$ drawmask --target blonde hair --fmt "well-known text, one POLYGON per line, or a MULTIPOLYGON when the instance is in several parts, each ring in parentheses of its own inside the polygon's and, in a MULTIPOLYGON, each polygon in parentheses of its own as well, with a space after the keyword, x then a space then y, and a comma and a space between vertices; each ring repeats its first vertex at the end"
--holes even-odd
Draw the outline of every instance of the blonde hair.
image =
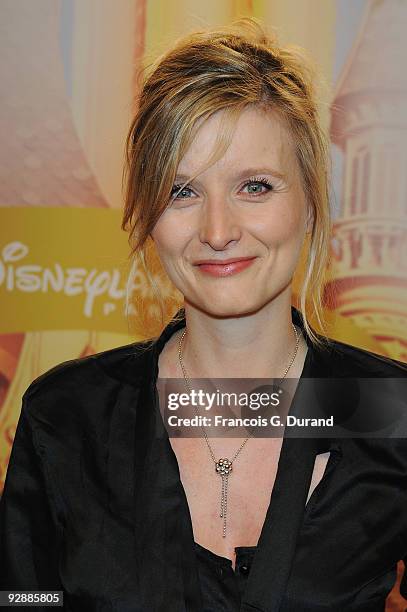
POLYGON ((215 149, 207 166, 223 156, 231 140, 234 126, 242 111, 249 106, 257 106, 274 110, 284 122, 291 136, 300 172, 304 192, 313 217, 305 276, 300 285, 299 304, 306 332, 314 344, 322 345, 327 339, 313 331, 307 319, 306 307, 309 302, 322 329, 322 296, 323 278, 329 260, 331 225, 328 172, 330 158, 328 141, 320 126, 313 84, 313 71, 297 47, 279 46, 274 37, 268 34, 257 19, 244 17, 228 26, 196 31, 178 40, 173 47, 154 62, 144 79, 138 98, 138 108, 130 128, 126 142, 126 161, 123 179, 126 184, 122 229, 129 231, 130 257, 142 266, 160 304, 162 316, 164 311, 160 293, 149 271, 147 256, 152 241, 150 234, 170 199, 177 168, 202 122, 217 111, 222 110, 224 130, 220 130, 215 149))

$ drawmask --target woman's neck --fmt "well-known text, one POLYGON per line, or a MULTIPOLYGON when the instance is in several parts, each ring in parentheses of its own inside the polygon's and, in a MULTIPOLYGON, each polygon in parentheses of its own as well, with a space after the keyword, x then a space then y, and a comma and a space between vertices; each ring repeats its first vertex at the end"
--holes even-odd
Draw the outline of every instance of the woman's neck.
MULTIPOLYGON (((294 355, 296 347, 296 339, 291 320, 291 305, 284 307, 263 309, 251 315, 219 319, 185 304, 186 331, 182 344, 182 360, 189 378, 279 378, 283 376, 294 355)), ((167 342, 159 357, 159 375, 163 377, 182 377, 178 354, 179 341, 185 329, 181 328, 167 342)), ((297 326, 300 339, 296 356, 288 372, 286 377, 300 378, 307 351, 307 343, 297 326)))

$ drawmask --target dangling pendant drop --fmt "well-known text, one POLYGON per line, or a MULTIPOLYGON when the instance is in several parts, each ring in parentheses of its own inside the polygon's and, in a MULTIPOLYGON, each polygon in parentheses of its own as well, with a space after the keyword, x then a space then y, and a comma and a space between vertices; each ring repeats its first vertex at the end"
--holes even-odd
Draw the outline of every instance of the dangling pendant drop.
POLYGON ((223 537, 227 536, 226 535, 226 525, 227 503, 228 482, 228 478, 229 474, 232 470, 232 461, 226 458, 221 458, 216 462, 215 467, 216 472, 220 475, 222 479, 221 498, 220 517, 223 518, 223 537))

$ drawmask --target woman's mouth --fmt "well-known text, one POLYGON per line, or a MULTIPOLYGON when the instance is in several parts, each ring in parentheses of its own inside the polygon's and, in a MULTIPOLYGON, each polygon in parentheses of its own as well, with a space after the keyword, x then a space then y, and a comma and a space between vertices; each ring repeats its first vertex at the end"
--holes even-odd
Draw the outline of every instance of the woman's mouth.
POLYGON ((252 257, 250 258, 241 258, 225 262, 205 262, 196 264, 197 267, 201 272, 212 275, 212 276, 221 277, 232 275, 242 271, 251 265, 255 261, 256 257, 252 257))

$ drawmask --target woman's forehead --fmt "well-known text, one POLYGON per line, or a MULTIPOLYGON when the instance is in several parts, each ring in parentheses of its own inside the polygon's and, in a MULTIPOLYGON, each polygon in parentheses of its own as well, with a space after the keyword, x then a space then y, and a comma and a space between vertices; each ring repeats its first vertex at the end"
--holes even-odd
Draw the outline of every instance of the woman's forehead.
MULTIPOLYGON (((235 124, 230 144, 222 157, 202 173, 224 172, 235 175, 240 172, 245 173, 245 169, 272 170, 271 174, 283 176, 290 175, 295 169, 295 158, 292 141, 289 131, 277 113, 271 109, 267 111, 256 107, 251 107, 242 111, 235 124)), ((216 146, 220 131, 224 128, 224 111, 218 111, 202 122, 179 164, 177 170, 177 179, 186 179, 190 176, 200 173, 200 169, 205 167, 216 146)))

